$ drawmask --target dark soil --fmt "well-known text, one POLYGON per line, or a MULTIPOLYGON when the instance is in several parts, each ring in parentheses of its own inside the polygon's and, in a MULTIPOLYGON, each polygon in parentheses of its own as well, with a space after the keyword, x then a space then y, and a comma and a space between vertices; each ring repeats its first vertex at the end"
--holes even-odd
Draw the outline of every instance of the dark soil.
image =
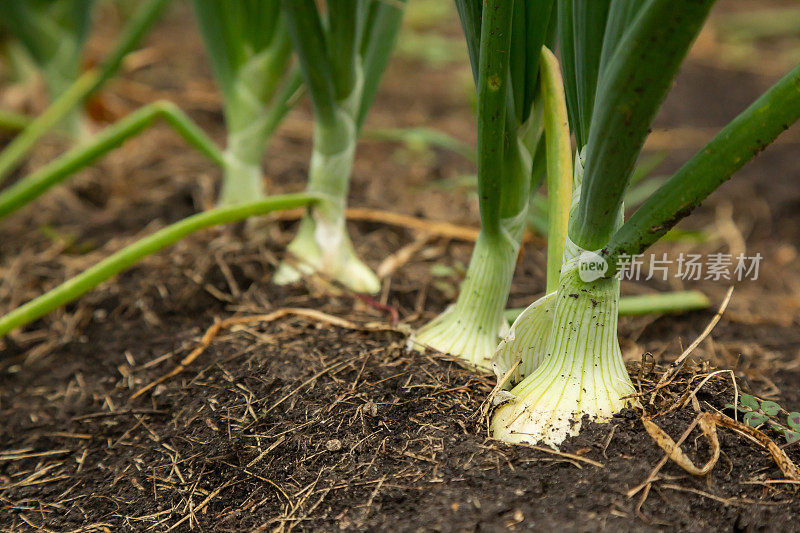
MULTIPOLYGON (((668 461, 648 487, 629 498, 627 492, 645 481, 665 454, 643 427, 639 411, 625 411, 610 424, 588 424, 559 451, 507 445, 488 439, 481 408, 495 382, 439 354, 406 351, 404 330, 422 324, 451 302, 472 245, 440 238, 430 239, 386 278, 378 302, 342 292, 317 279, 289 289, 268 282, 295 227, 292 220, 263 221, 203 232, 149 259, 72 304, 3 340, 0 362, 0 531, 261 531, 284 530, 488 531, 515 529, 578 531, 797 531, 800 500, 766 450, 728 429, 718 428, 722 456, 709 475, 697 478, 668 461), (216 320, 269 313, 284 308, 312 309, 326 314, 316 318, 291 316, 224 329, 187 369, 132 400, 131 395, 174 369, 216 320), (452 266, 452 275, 433 275, 433 264, 452 266), (397 311, 401 324, 391 330, 389 308, 397 311), (329 324, 327 316, 348 320, 347 328, 329 324)), ((680 226, 706 232, 704 242, 665 242, 653 253, 760 253, 765 257, 758 280, 738 283, 728 310, 673 384, 660 392, 646 414, 676 441, 698 414, 690 404, 678 407, 714 368, 733 368, 741 388, 778 402, 788 410, 800 410, 800 256, 800 183, 795 166, 798 132, 795 127, 680 226)), ((160 125, 0 224, 0 312, 15 307, 133 240, 211 204, 219 172, 160 125)), ((359 147, 351 204, 475 226, 478 206, 470 193, 437 187, 438 181, 474 171, 468 162, 446 151, 366 141, 359 147)), ((112 83, 102 97, 106 107, 121 114, 156 98, 170 97, 219 140, 224 136, 218 102, 187 7, 179 4, 147 40, 156 60, 112 83)), ((703 144, 691 140, 728 121, 772 82, 776 76, 709 66, 709 41, 701 38, 655 125, 659 147, 669 154, 659 173, 671 171, 703 144)), ((403 55, 394 61, 370 118, 371 127, 430 125, 472 143, 474 134, 465 61, 435 67, 403 55)), ((711 310, 678 316, 627 318, 619 326, 623 352, 647 399, 663 368, 638 372, 646 351, 665 364, 700 334, 714 314, 711 310)), ((304 103, 289 116, 271 145, 265 165, 272 191, 301 190, 309 152, 310 108, 304 103)), ((372 222, 353 222, 349 228, 360 253, 372 267, 420 237, 410 229, 372 222)), ((543 290, 544 255, 536 240, 521 255, 509 305, 526 306, 543 290)), ((696 394, 701 411, 713 412, 734 400, 729 372, 710 378, 696 394)), ((718 305, 727 289, 727 281, 629 283, 627 293, 699 287, 718 305)), ((709 444, 696 428, 681 447, 698 466, 709 458, 709 444)), ((36 149, 26 168, 36 168, 58 152, 57 142, 36 149)), ((114 35, 101 28, 91 49, 102 49, 114 35)), ((800 463, 800 446, 785 448, 793 462, 800 463)), ((736 2, 720 2, 718 9, 736 8, 736 2)), ((457 36, 450 20, 444 32, 457 36)))
MULTIPOLYGON (((43 452, 49 455, 7 461, 4 471, 4 515, 16 528, 28 523, 64 530, 102 523, 134 531, 155 525, 160 531, 183 520, 182 530, 194 524, 217 531, 268 530, 298 526, 303 529, 458 530, 557 527, 580 531, 610 529, 658 530, 660 526, 695 531, 721 528, 791 530, 787 518, 800 510, 800 502, 783 487, 760 482, 781 477, 772 460, 743 438, 720 430, 723 458, 709 477, 696 480, 672 464, 664 466, 645 501, 624 492, 644 480, 664 454, 642 428, 637 412, 625 412, 611 424, 591 425, 561 448, 575 458, 522 446, 510 446, 487 439, 480 408, 493 383, 443 357, 405 352, 402 335, 353 332, 293 318, 227 335, 211 346, 195 370, 173 383, 159 387, 143 401, 128 402, 131 382, 163 373, 154 369, 133 372, 124 365, 101 381, 54 372, 68 385, 57 399, 32 389, 39 380, 19 375, 3 393, 13 407, 2 411, 19 456, 43 452), (22 410, 12 397, 26 397, 27 407, 22 410)), ((104 346, 124 345, 129 353, 142 353, 155 345, 165 352, 181 340, 157 337, 144 342, 110 324, 91 327, 90 338, 104 338, 104 346)), ((733 393, 727 380, 713 380, 697 394, 702 406, 719 408, 733 393)), ((656 418, 658 424, 677 439, 695 416, 689 409, 656 418)), ((71 349, 88 368, 108 366, 102 352, 87 344, 71 349)), ((708 459, 706 441, 692 433, 683 448, 700 463, 708 459)), ((689 373, 681 375, 679 390, 686 386, 689 373)), ((800 461, 800 449, 795 447, 792 457, 800 461)))

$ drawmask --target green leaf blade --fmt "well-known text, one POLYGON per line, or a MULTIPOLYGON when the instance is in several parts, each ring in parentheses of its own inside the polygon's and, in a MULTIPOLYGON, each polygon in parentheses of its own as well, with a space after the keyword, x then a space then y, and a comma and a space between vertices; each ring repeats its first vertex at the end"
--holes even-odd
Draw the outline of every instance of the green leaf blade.
POLYGON ((608 276, 615 274, 619 254, 639 254, 665 234, 740 168, 759 153, 800 117, 800 63, 774 85, 749 107, 739 115, 705 146, 700 150, 645 202, 623 225, 613 236, 604 252, 609 262, 608 276))
POLYGON ((329 60, 325 33, 317 6, 314 0, 282 0, 282 5, 287 17, 287 23, 289 31, 314 108, 317 119, 324 124, 335 124, 336 104, 333 70, 329 60))
POLYGON ((751 426, 755 428, 759 426, 768 421, 768 417, 762 414, 754 412, 749 412, 744 415, 744 422, 751 426))
POLYGON ((760 406, 758 400, 754 396, 746 394, 741 395, 739 400, 741 405, 755 411, 759 410, 760 406))
POLYGON ((391 2, 371 0, 374 5, 365 25, 361 48, 364 82, 356 123, 358 128, 360 129, 375 98, 380 81, 389 61, 393 49, 396 42, 405 8, 406 0, 398 0, 391 2))
POLYGON ((800 431, 800 412, 791 412, 787 417, 787 423, 793 430, 800 431))
POLYGON ((507 90, 513 9, 513 1, 503 0, 488 0, 483 4, 478 82, 478 164, 479 188, 482 227, 490 235, 498 235, 501 230, 500 225, 502 198, 502 192, 505 145, 506 146, 507 90))
POLYGON ((586 151, 585 168, 582 194, 570 227, 570 237, 579 246, 590 251, 604 247, 614 231, 623 196, 652 121, 671 84, 681 62, 700 29, 715 0, 649 0, 636 19, 634 26, 627 32, 598 84, 596 99, 586 151))
POLYGON ((780 405, 775 402, 771 401, 763 401, 761 404, 761 411, 769 416, 774 416, 780 413, 781 409, 780 405))

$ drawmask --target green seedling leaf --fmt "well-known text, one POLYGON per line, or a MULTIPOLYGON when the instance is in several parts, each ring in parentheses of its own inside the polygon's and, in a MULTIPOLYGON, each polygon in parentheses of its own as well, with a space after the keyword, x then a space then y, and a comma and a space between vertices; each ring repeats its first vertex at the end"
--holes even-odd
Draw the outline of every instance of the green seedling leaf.
POLYGON ((775 416, 781 411, 781 407, 775 402, 771 401, 763 401, 761 404, 761 411, 769 416, 775 416))
POLYGON ((477 191, 477 174, 462 174, 451 177, 426 182, 422 185, 418 187, 422 189, 429 188, 444 190, 464 189, 470 192, 477 191))
POLYGON ((451 283, 443 280, 435 280, 430 284, 442 293, 446 298, 451 299, 457 297, 458 293, 457 287, 451 283))
POLYGON ((387 141, 401 142, 417 151, 423 151, 432 146, 451 151, 460 155, 473 162, 477 161, 477 153, 474 147, 442 131, 430 128, 419 127, 421 128, 391 128, 367 130, 361 135, 365 138, 387 141))
POLYGON ((407 30, 402 33, 397 45, 397 54, 407 59, 421 62, 436 68, 440 68, 448 64, 456 63, 461 60, 465 53, 463 39, 449 38, 435 33, 407 30))
POLYGON ((687 230, 679 228, 672 228, 661 238, 667 242, 703 243, 711 241, 711 236, 706 232, 699 230, 687 230))
POLYGON ((452 276, 457 274, 457 271, 453 268, 447 265, 435 264, 430 267, 430 272, 432 276, 437 277, 447 277, 452 276))
POLYGON ((800 441, 800 431, 785 431, 784 434, 787 444, 792 444, 796 442, 800 441))
POLYGON ((75 234, 59 232, 49 225, 45 225, 40 228, 41 233, 55 244, 60 245, 66 254, 83 255, 96 249, 96 245, 92 240, 80 241, 75 234))
POLYGON ((794 430, 800 432, 800 412, 791 412, 787 417, 787 424, 794 430))
POLYGON ((745 407, 747 407, 754 411, 758 411, 760 407, 758 400, 754 396, 745 394, 740 397, 740 404, 745 407))
POLYGON ((753 427, 757 427, 769 420, 767 415, 755 412, 749 412, 744 415, 744 422, 753 427))
POLYGON ((726 404, 725 407, 727 409, 734 409, 742 413, 751 412, 752 410, 746 407, 739 405, 741 406, 735 406, 732 404, 726 404))

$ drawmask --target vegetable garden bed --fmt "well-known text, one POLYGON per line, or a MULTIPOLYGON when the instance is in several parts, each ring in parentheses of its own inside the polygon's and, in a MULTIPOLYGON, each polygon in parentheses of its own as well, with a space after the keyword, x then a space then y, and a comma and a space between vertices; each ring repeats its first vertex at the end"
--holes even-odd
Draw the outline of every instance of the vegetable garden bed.
MULTIPOLYGON (((405 326, 421 327, 453 301, 473 243, 378 220, 349 222, 357 254, 376 272, 388 256, 397 260, 381 294, 366 299, 317 280, 287 287, 269 284, 302 213, 202 232, 149 259, 6 341, 0 374, 0 530, 104 531, 185 530, 482 530, 559 528, 563 530, 796 530, 800 501, 778 466, 769 452, 729 429, 717 428, 721 457, 707 477, 693 477, 670 460, 645 484, 665 454, 641 423, 639 410, 625 410, 609 424, 588 424, 556 452, 548 448, 508 445, 488 438, 485 401, 496 383, 494 376, 468 370, 455 358, 405 349, 405 326), (164 378, 191 353, 214 322, 237 316, 270 315, 221 330, 186 368, 132 399, 137 391, 164 378)), ((794 411, 800 410, 800 256, 800 186, 796 168, 796 126, 693 214, 682 228, 702 230, 712 236, 701 243, 660 243, 653 253, 713 253, 742 247, 765 256, 758 280, 738 283, 720 323, 692 354, 687 365, 644 409, 676 441, 698 416, 685 395, 717 369, 735 369, 738 386, 794 411)), ((213 203, 219 170, 190 150, 167 127, 158 126, 0 225, 0 307, 6 312, 136 239, 213 203)), ((475 171, 469 161, 449 151, 363 140, 356 156, 349 204, 475 227, 478 207, 471 197, 435 187, 439 180, 475 171)), ((226 134, 215 90, 188 7, 180 5, 144 41, 160 60, 111 82, 103 97, 108 107, 128 110, 164 96, 176 102, 218 140, 226 134)), ((365 128, 430 125, 471 143, 475 129, 465 61, 434 67, 403 56, 393 59, 365 128)), ((706 67, 700 52, 692 52, 655 124, 656 135, 670 150, 662 169, 671 172, 702 145, 675 130, 698 134, 727 122, 777 78, 706 67), (725 99, 708 92, 723 86, 725 99)), ((621 318, 620 341, 631 378, 648 400, 666 365, 701 333, 715 314, 712 309, 676 316, 621 318)), ((306 101, 289 115, 271 141, 266 167, 271 192, 299 192, 305 182, 313 114, 306 101)), ((544 292, 545 259, 540 239, 524 242, 508 307, 528 306, 531 295, 544 292)), ((722 409, 735 398, 730 372, 711 376, 695 395, 703 410, 722 409)), ((709 443, 696 428, 682 446, 698 467, 711 456, 709 443)), ((716 307, 728 291, 726 282, 700 282, 685 287, 703 289, 716 307)), ((662 281, 623 286, 629 294, 678 288, 662 281)), ((46 144, 33 151, 29 168, 50 160, 58 147, 46 144)), ((800 465, 800 446, 786 447, 788 457, 800 465)), ((459 39, 456 21, 441 30, 459 39)))

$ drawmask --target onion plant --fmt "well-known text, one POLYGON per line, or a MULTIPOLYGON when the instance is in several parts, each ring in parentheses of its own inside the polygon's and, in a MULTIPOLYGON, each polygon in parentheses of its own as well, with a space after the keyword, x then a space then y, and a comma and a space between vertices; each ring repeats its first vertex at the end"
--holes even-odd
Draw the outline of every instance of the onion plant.
POLYGON ((510 400, 495 410, 491 425, 494 437, 511 442, 543 442, 554 446, 578 432, 583 418, 606 421, 616 412, 635 403, 634 389, 623 363, 617 333, 620 255, 641 253, 696 207, 700 202, 800 117, 800 65, 791 71, 734 120, 642 204, 627 221, 623 221, 623 198, 653 119, 681 63, 713 4, 713 0, 558 0, 559 35, 570 121, 577 143, 572 199, 557 286, 520 315, 496 353, 497 372, 510 374, 517 361, 521 361, 511 379, 510 400))
MULTIPOLYGON (((555 233, 566 218, 571 160, 566 112, 559 109, 558 95, 559 77, 552 54, 542 47, 548 34, 553 1, 527 2, 457 0, 456 4, 466 38, 477 91, 478 105, 478 186, 481 221, 481 229, 457 302, 417 333, 416 343, 444 352, 459 355, 478 367, 488 368, 501 334, 506 327, 504 311, 525 224, 532 179, 545 173, 533 172, 536 156, 541 162, 546 155, 549 223, 555 233), (542 139, 545 150, 536 150, 542 139)), ((561 239, 549 239, 550 255, 560 256, 561 239)))
MULTIPOLYGON (((127 23, 114 47, 98 66, 82 73, 58 95, 52 95, 55 99, 45 111, 25 125, 24 129, 0 152, 0 184, 17 167, 39 139, 65 118, 83 101, 98 89, 116 73, 126 55, 133 49, 153 22, 167 5, 170 0, 146 0, 137 5, 136 10, 127 23)), ((16 5, 28 4, 14 0, 3 0, 1 2, 16 5)))
MULTIPOLYGON (((66 91, 78 77, 80 69, 83 49, 90 25, 93 0, 31 0, 23 2, 15 0, 0 0, 0 23, 5 31, 19 42, 42 74, 51 100, 66 91)), ((63 124, 66 131, 78 139, 85 134, 82 112, 77 108, 72 111, 63 124)))
MULTIPOLYGON (((225 205, 180 221, 130 245, 45 294, 12 311, 0 319, 0 337, 77 298, 103 281, 153 253, 200 229, 274 211, 312 205, 321 199, 314 192, 267 197, 249 181, 252 172, 240 179, 237 174, 249 160, 259 162, 264 143, 288 109, 291 97, 298 90, 301 80, 299 73, 290 74, 278 90, 278 86, 289 59, 290 49, 280 13, 275 2, 233 0, 224 2, 198 2, 197 10, 212 57, 212 64, 225 93, 226 118, 238 128, 230 138, 228 150, 224 152, 172 102, 158 101, 142 107, 101 132, 95 138, 72 149, 0 193, 0 219, 20 208, 47 190, 148 127, 158 119, 164 120, 191 145, 225 170, 233 185, 231 195, 223 198, 225 205), (247 34, 234 43, 230 32, 238 26, 247 34), (262 22, 273 25, 271 38, 263 38, 262 22), (256 97, 266 103, 270 94, 277 94, 271 105, 255 102, 256 97), (250 54, 261 45, 260 53, 250 54), (253 129, 247 129, 248 118, 253 129)), ((76 102, 115 70, 122 58, 164 5, 167 0, 152 0, 138 7, 126 34, 99 71, 90 71, 67 91, 69 98, 63 97, 51 108, 46 121, 37 119, 29 126, 41 133, 63 109, 76 102)), ((0 169, 8 169, 31 147, 34 137, 30 135, 22 148, 13 151, 13 157, 4 159, 0 153, 0 169)), ((258 184, 262 177, 256 168, 258 184)))
MULTIPOLYGON (((530 227, 548 238, 547 292, 553 292, 557 285, 570 200, 572 161, 568 115, 560 69, 553 54, 545 48, 539 65, 538 82, 524 86, 517 84, 511 88, 521 94, 509 93, 508 100, 527 98, 539 110, 531 115, 531 121, 539 120, 539 129, 529 127, 522 133, 525 157, 533 160, 532 168, 524 170, 529 173, 531 199, 526 222, 530 227), (536 191, 547 175, 548 196, 536 191), (552 206, 556 217, 548 216, 552 206)), ((457 303, 421 330, 416 339, 418 345, 459 356, 482 369, 491 369, 492 356, 502 333, 507 329, 502 308, 508 297, 516 253, 494 251, 484 242, 479 239, 457 303), (495 276, 485 274, 487 253, 501 266, 492 270, 502 274, 502 282, 495 276)), ((511 62, 509 75, 513 81, 515 74, 515 59, 519 65, 534 52, 524 47, 536 33, 526 30, 534 15, 540 17, 538 31, 545 29, 549 18, 555 23, 555 16, 551 16, 553 2, 527 4, 519 1, 512 16, 511 62)), ((707 305, 707 298, 695 292, 678 301, 670 294, 639 298, 635 303, 637 313, 696 309, 707 305)), ((637 185, 626 192, 625 198, 636 204, 663 181, 656 178, 639 183, 661 159, 642 158, 630 181, 637 185)), ((478 31, 469 32, 470 24, 480 26, 481 8, 479 2, 460 3, 460 13, 473 13, 475 22, 464 21, 467 39, 473 49, 480 45, 478 31)), ((500 201, 480 194, 483 231, 491 224, 484 215, 489 203, 500 201)), ((521 232, 507 232, 514 250, 518 250, 521 232)), ((498 173, 493 171, 478 177, 485 182, 498 173)), ((508 188, 500 194, 525 194, 508 188)), ((479 128, 484 119, 479 116, 479 128)))
POLYGON ((288 109, 289 100, 298 90, 302 81, 299 71, 295 70, 288 74, 292 48, 279 0, 194 0, 193 3, 214 76, 222 94, 227 133, 223 182, 219 200, 222 205, 249 201, 263 196, 261 161, 267 141, 288 109))
POLYGON ((322 195, 324 200, 310 208, 300 223, 297 235, 288 247, 292 260, 282 262, 274 278, 275 283, 284 284, 296 281, 304 274, 316 273, 359 292, 376 293, 381 286, 374 273, 357 257, 346 229, 345 210, 352 166, 359 133, 373 100, 396 38, 405 4, 404 0, 326 0, 327 11, 321 11, 314 0, 282 0, 290 35, 298 56, 306 87, 314 108, 314 135, 307 190, 322 195))
POLYGON ((174 104, 167 101, 159 101, 143 106, 97 134, 94 138, 79 145, 0 192, 0 219, 19 209, 53 186, 63 181, 162 118, 194 148, 225 170, 220 202, 223 206, 252 201, 262 196, 260 161, 266 141, 289 109, 292 95, 298 91, 301 81, 299 70, 284 76, 291 50, 277 0, 205 0, 197 2, 196 8, 213 67, 222 88, 228 129, 228 149, 222 152, 205 132, 174 104), (263 38, 262 24, 273 26, 271 39, 263 38))

